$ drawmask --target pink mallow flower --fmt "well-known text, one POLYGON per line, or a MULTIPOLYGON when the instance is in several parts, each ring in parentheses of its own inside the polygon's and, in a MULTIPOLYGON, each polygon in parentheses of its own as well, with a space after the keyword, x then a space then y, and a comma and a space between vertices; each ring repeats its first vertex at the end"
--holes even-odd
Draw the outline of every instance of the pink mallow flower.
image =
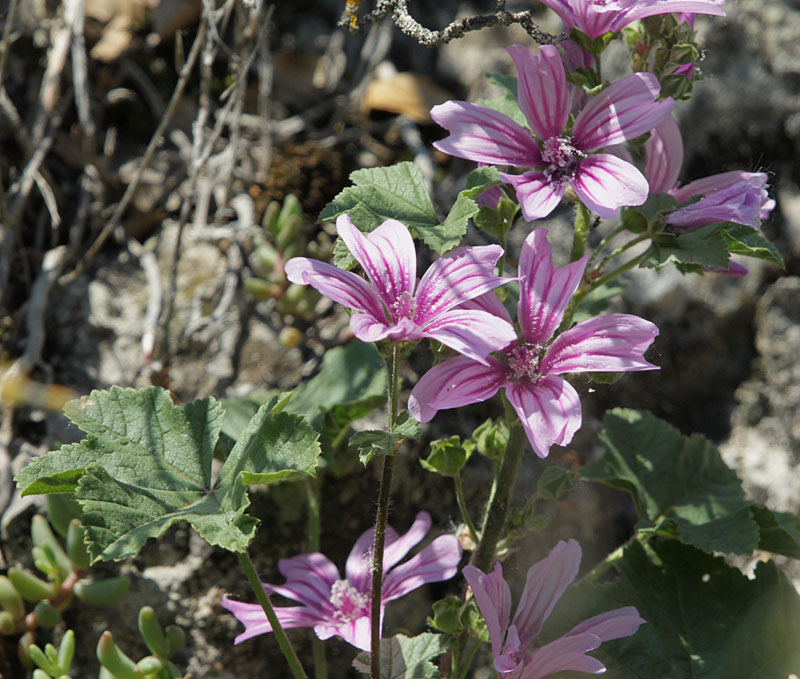
POLYGON ((577 392, 560 374, 584 372, 636 371, 658 369, 642 357, 659 332, 653 323, 629 314, 610 314, 583 321, 552 339, 562 321, 566 308, 581 280, 587 261, 586 257, 560 268, 554 268, 546 229, 537 229, 530 233, 523 244, 519 261, 520 289, 517 316, 522 338, 504 348, 499 358, 490 357, 485 365, 464 356, 446 360, 429 370, 412 389, 407 408, 418 421, 430 421, 438 410, 457 407, 486 400, 503 387, 509 401, 517 413, 533 449, 539 457, 546 457, 552 444, 568 444, 582 423, 581 405, 577 392))
MULTIPOLYGON (((342 579, 336 566, 322 553, 309 553, 278 561, 278 568, 287 580, 284 585, 262 584, 265 590, 299 602, 300 606, 274 607, 282 628, 312 627, 318 638, 325 640, 336 635, 357 648, 368 651, 370 647, 371 627, 371 567, 374 529, 366 531, 357 541, 346 562, 346 578, 342 579)), ((396 564, 425 537, 431 525, 430 515, 424 511, 419 513, 408 532, 401 536, 388 525, 386 535, 381 610, 381 619, 386 604, 428 583, 446 580, 454 576, 461 557, 461 549, 458 539, 452 535, 439 536, 421 551, 403 564, 396 564)), ((240 603, 224 596, 220 604, 245 625, 245 630, 234 639, 236 644, 258 635, 271 632, 272 628, 260 604, 240 603)))
POLYGON ((407 227, 395 220, 387 220, 367 236, 357 229, 347 215, 341 215, 336 222, 338 233, 366 274, 371 284, 355 274, 324 262, 300 257, 291 259, 284 265, 287 278, 294 283, 310 285, 329 298, 356 311, 350 318, 350 325, 356 337, 365 342, 388 340, 395 342, 411 342, 426 338, 433 339, 482 363, 490 352, 500 349, 516 336, 512 326, 483 311, 457 308, 463 303, 509 281, 493 274, 493 268, 504 250, 496 245, 457 248, 442 256, 430 266, 419 282, 416 277, 416 253, 412 237, 407 227))
POLYGON ((610 31, 617 32, 634 21, 650 16, 675 12, 688 12, 724 16, 725 12, 718 7, 722 0, 542 0, 542 3, 551 9, 563 20, 566 32, 574 27, 593 39, 610 31))
POLYGON ((511 616, 511 591, 502 574, 502 567, 498 562, 492 573, 486 574, 472 566, 465 566, 463 572, 486 622, 490 637, 495 668, 502 679, 541 679, 565 670, 598 674, 607 670, 600 661, 585 654, 598 648, 603 642, 633 635, 644 621, 634 606, 618 608, 585 620, 559 639, 535 648, 527 648, 540 632, 545 621, 566 588, 576 578, 581 558, 581 547, 572 539, 566 542, 562 541, 542 560, 534 564, 528 571, 525 585, 512 621, 511 616))
POLYGON ((542 46, 538 55, 520 45, 507 48, 515 64, 518 76, 518 104, 528 123, 530 131, 503 114, 487 107, 461 101, 449 101, 430 110, 433 120, 452 134, 433 144, 436 148, 451 155, 483 163, 533 169, 522 174, 502 174, 503 180, 513 185, 526 220, 532 221, 546 216, 558 205, 569 185, 587 207, 603 218, 613 217, 620 206, 644 204, 649 191, 646 179, 633 165, 610 153, 593 153, 604 147, 621 143, 648 132, 670 114, 674 103, 671 98, 657 102, 660 86, 655 76, 649 73, 634 73, 616 82, 595 96, 580 112, 569 135, 565 130, 570 115, 571 95, 558 49, 551 45, 542 46))
POLYGON ((677 182, 684 154, 681 134, 675 120, 670 116, 654 129, 645 146, 647 158, 645 172, 653 193, 668 193, 681 203, 700 197, 699 201, 675 210, 665 218, 672 231, 682 233, 715 223, 728 221, 757 228, 775 207, 775 201, 768 196, 767 174, 742 171, 732 171, 713 175, 690 182, 682 187, 677 182))

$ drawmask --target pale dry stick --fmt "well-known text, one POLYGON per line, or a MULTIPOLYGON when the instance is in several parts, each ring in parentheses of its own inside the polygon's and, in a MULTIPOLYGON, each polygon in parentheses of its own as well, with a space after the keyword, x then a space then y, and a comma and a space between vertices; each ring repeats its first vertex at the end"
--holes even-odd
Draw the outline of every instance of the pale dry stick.
MULTIPOLYGON (((413 38, 421 45, 430 47, 445 44, 462 37, 469 32, 493 26, 507 26, 518 23, 538 44, 556 44, 569 38, 567 33, 555 35, 542 31, 533 20, 531 11, 506 12, 504 3, 498 3, 498 11, 489 14, 457 19, 441 30, 436 31, 425 28, 408 13, 407 0, 378 0, 375 9, 358 20, 363 24, 378 21, 390 15, 396 27, 403 33, 413 38)), ((347 25, 351 18, 345 14, 340 21, 340 25, 347 25)))
POLYGON ((271 137, 272 119, 270 108, 274 70, 270 49, 270 20, 275 5, 272 5, 267 13, 262 30, 257 31, 257 38, 258 42, 256 50, 260 57, 257 63, 258 92, 257 101, 257 107, 260 133, 259 138, 255 180, 260 183, 266 183, 272 160, 272 144, 271 137))
POLYGON ((83 148, 85 157, 90 158, 94 157, 94 139, 96 130, 90 106, 87 59, 84 34, 85 12, 85 0, 76 0, 76 5, 71 27, 73 39, 71 45, 71 57, 76 110, 83 135, 83 148))
POLYGON ((153 135, 132 181, 127 187, 121 199, 108 222, 101 231, 83 257, 78 262, 74 270, 62 278, 62 283, 69 283, 84 272, 111 233, 116 229, 136 190, 146 169, 149 165, 156 148, 160 142, 165 130, 173 118, 195 62, 200 52, 200 46, 204 40, 207 24, 205 20, 201 20, 199 30, 183 68, 179 74, 179 78, 168 106, 153 135))
POLYGON ((155 343, 156 331, 159 316, 161 311, 163 298, 163 288, 157 258, 153 252, 144 248, 136 239, 128 239, 128 251, 137 258, 146 278, 148 289, 148 299, 143 324, 141 343, 145 365, 149 364, 152 360, 155 343))

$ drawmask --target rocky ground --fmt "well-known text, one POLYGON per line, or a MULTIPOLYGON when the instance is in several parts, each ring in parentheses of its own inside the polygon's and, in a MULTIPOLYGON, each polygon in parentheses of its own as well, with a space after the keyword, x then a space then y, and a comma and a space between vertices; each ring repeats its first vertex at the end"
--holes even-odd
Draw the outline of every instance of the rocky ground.
MULTIPOLYGON (((334 25, 345 3, 317 0, 308 12, 288 2, 257 14, 242 3, 219 3, 218 37, 202 38, 201 59, 172 108, 169 102, 198 33, 197 3, 120 0, 108 4, 87 0, 85 32, 77 29, 47 2, 21 3, 3 67, 0 125, 0 174, 8 201, 0 255, 8 267, 0 292, 0 363, 29 379, 22 397, 3 389, 0 474, 1 556, 8 565, 31 558, 26 538, 34 502, 12 494, 11 475, 30 459, 80 434, 47 405, 63 393, 43 385, 60 385, 77 394, 114 385, 169 387, 179 402, 203 396, 244 396, 258 389, 290 389, 318 369, 322 353, 348 340, 347 317, 323 301, 303 316, 289 316, 274 299, 255 300, 242 282, 260 271, 253 253, 265 206, 294 192, 301 200, 306 238, 318 238, 317 213, 344 186, 351 170, 413 158, 435 180, 434 194, 444 208, 470 168, 428 150, 439 133, 424 112, 446 97, 473 98, 486 95, 485 71, 512 71, 504 46, 530 40, 519 28, 485 30, 436 49, 423 49, 385 23, 352 35, 334 25), (136 176, 151 137, 166 114, 165 140, 155 147, 146 172, 136 176), (117 226, 85 267, 80 263, 107 223, 117 226), (225 48, 253 59, 247 79, 230 77, 241 64, 225 48), (85 41, 84 73, 66 53, 80 38, 85 41), (66 51, 59 71, 53 54, 66 32, 66 51), (288 340, 286 326, 297 328, 303 341, 288 340), (182 45, 171 37, 181 27, 182 45)), ((728 2, 728 18, 696 22, 706 53, 701 66, 706 79, 677 111, 687 148, 682 181, 731 169, 767 171, 778 204, 764 230, 785 256, 786 270, 755 264, 746 279, 634 271, 620 308, 655 321, 662 332, 652 351, 660 373, 632 373, 614 385, 583 389, 585 425, 569 449, 554 451, 553 459, 570 464, 599 453, 595 437, 603 410, 617 405, 649 409, 686 432, 702 432, 718 444, 727 462, 738 470, 751 497, 777 510, 800 511, 800 167, 794 160, 800 148, 800 9, 792 0, 728 2)), ((188 631, 188 644, 179 662, 189 677, 223 679, 256 676, 284 677, 271 638, 231 646, 239 625, 218 606, 222 594, 248 595, 234 559, 179 528, 120 568, 133 580, 132 594, 114 609, 73 607, 65 621, 90 640, 108 627, 133 658, 144 653, 131 613, 146 603, 188 631)), ((608 553, 629 531, 631 511, 621 494, 581 486, 554 507, 552 527, 527 543, 520 564, 544 554, 559 537, 576 537, 584 544, 587 563, 608 553)), ((355 465, 351 473, 323 479, 322 550, 340 565, 372 512, 377 481, 355 465)), ((253 512, 265 521, 252 549, 261 574, 277 579, 276 560, 303 550, 305 518, 294 488, 255 492, 253 512)), ((402 531, 421 507, 430 511, 439 530, 448 530, 457 513, 450 486, 425 474, 410 451, 396 482, 391 522, 402 531)), ((418 15, 426 25, 442 26, 459 12, 485 11, 489 5, 440 2, 418 15)), ((421 593, 397 603, 388 620, 422 626, 430 601, 421 593)), ((429 439, 461 427, 466 434, 487 415, 478 405, 428 428, 429 439)), ((465 474, 466 493, 476 503, 486 496, 489 468, 478 462, 465 474)), ((331 643, 329 653, 335 677, 346 676, 353 651, 343 643, 331 643)), ((80 677, 96 675, 93 641, 79 650, 80 677)), ((555 237, 566 230, 571 215, 563 209, 544 223, 555 237)), ((542 466, 529 455, 519 485, 531 484, 542 466)), ((543 29, 556 32, 561 28, 542 12, 543 29)), ((310 654, 306 633, 297 634, 302 653, 310 654)), ((13 662, 0 667, 0 676, 13 677, 13 662)))

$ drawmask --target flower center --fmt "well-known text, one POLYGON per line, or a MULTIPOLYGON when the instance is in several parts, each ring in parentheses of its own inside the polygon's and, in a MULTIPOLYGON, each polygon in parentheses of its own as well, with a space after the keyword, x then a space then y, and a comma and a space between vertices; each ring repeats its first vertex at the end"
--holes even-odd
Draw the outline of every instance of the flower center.
POLYGON ((394 320, 398 320, 402 318, 412 318, 416 310, 416 301, 414 297, 410 292, 405 291, 391 304, 391 314, 394 320))
POLYGON ((551 137, 544 141, 542 149, 542 157, 547 166, 544 170, 544 174, 553 182, 564 182, 573 178, 575 173, 575 167, 580 159, 585 157, 584 153, 576 149, 570 137, 551 137))
POLYGON ((347 579, 336 581, 331 588, 330 602, 335 609, 333 617, 342 622, 351 622, 369 614, 369 595, 359 591, 350 584, 347 579))
POLYGON ((510 377, 512 381, 534 381, 539 377, 540 357, 542 348, 539 344, 526 344, 515 346, 505 351, 511 373, 510 377))

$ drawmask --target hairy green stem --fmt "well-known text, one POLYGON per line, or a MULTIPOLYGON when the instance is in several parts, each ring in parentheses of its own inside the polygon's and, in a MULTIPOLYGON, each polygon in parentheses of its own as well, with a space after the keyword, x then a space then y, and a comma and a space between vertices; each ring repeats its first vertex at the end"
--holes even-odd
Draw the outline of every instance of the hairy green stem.
POLYGON ((585 253, 591 219, 591 214, 587 207, 579 200, 576 203, 576 213, 575 217, 573 242, 569 261, 573 262, 583 257, 585 253))
POLYGON ((460 474, 453 476, 456 490, 456 498, 463 518, 470 532, 470 536, 476 545, 479 540, 478 533, 470 516, 464 497, 463 490, 463 486, 460 474))
MULTIPOLYGON (((373 548, 371 602, 371 640, 370 675, 371 679, 380 679, 381 596, 382 592, 383 560, 388 511, 395 457, 394 452, 390 455, 383 456, 383 467, 378 500, 373 548)), ((388 376, 388 420, 389 432, 393 431, 396 425, 399 382, 398 375, 400 352, 398 345, 392 345, 390 355, 386 357, 388 376)))
POLYGON ((290 667, 294 679, 308 679, 295 652, 282 627, 267 595, 259 579, 251 559, 246 551, 236 553, 238 560, 246 575, 247 579, 266 615, 279 646, 290 667))
POLYGON ((484 518, 480 542, 471 560, 471 564, 484 572, 488 572, 492 565, 496 554, 496 547, 504 528, 513 490, 527 441, 527 438, 521 425, 516 423, 511 425, 509 438, 504 456, 501 460, 484 518))
POLYGON ((467 657, 462 670, 459 675, 459 679, 465 679, 468 671, 472 664, 475 655, 478 650, 482 644, 479 642, 475 642, 472 647, 467 657))
MULTIPOLYGON (((309 478, 305 480, 303 484, 306 490, 308 505, 308 552, 320 552, 320 494, 319 485, 316 479, 309 478)), ((318 638, 311 629, 312 654, 315 679, 327 679, 328 675, 324 642, 318 638)))

